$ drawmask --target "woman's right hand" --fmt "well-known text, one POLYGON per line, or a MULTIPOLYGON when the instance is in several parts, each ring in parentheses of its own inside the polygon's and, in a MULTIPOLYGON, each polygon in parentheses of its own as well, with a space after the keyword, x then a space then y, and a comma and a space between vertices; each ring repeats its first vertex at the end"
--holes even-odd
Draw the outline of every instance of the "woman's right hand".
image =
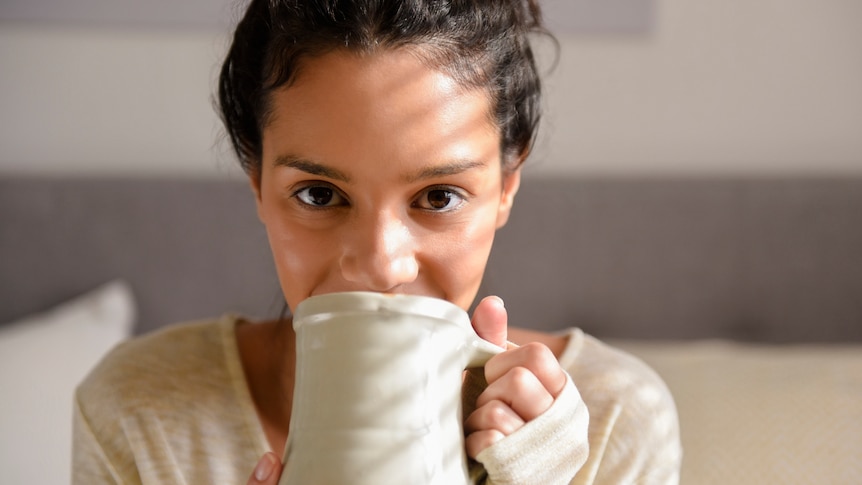
POLYGON ((282 465, 280 460, 273 452, 268 452, 263 455, 254 469, 247 482, 247 485, 277 485, 282 472, 282 465))

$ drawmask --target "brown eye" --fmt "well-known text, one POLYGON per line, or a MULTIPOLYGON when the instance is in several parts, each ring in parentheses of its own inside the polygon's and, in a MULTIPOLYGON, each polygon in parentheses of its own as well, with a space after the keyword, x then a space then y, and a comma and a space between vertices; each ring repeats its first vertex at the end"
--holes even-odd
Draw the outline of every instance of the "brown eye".
POLYGON ((440 189, 436 189, 438 190, 433 190, 428 193, 427 198, 430 207, 437 210, 446 209, 452 200, 453 193, 440 189))
POLYGON ((466 198, 456 189, 447 187, 436 187, 425 190, 414 203, 414 206, 425 210, 437 212, 446 212, 455 210, 459 208, 466 202, 466 198))
POLYGON ((327 207, 339 205, 343 205, 345 202, 342 196, 332 187, 318 185, 304 188, 298 191, 295 195, 302 203, 314 207, 327 207))

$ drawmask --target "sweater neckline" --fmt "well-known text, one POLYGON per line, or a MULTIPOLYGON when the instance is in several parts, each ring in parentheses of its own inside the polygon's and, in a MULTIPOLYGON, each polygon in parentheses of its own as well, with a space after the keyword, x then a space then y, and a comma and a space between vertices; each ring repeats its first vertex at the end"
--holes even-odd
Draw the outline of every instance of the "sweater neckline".
POLYGON ((239 413, 246 426, 258 456, 262 456, 267 452, 272 451, 253 401, 251 393, 239 353, 239 345, 236 334, 236 327, 244 321, 236 315, 225 315, 219 322, 223 350, 226 364, 234 390, 237 395, 240 406, 239 413))

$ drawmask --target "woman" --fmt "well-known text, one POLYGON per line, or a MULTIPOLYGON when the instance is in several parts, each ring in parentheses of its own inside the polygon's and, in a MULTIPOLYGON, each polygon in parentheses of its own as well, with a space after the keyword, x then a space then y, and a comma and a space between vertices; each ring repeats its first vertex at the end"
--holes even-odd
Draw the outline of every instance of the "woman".
MULTIPOLYGON (((539 82, 527 35, 541 31, 538 6, 533 1, 253 0, 238 26, 221 74, 219 100, 227 130, 251 183, 260 218, 266 228, 282 290, 290 309, 311 295, 354 290, 427 295, 445 299, 467 309, 476 297, 496 230, 505 224, 520 183, 520 168, 529 153, 539 118, 539 82)), ((277 483, 289 424, 294 376, 294 336, 289 320, 251 324, 230 316, 218 321, 179 326, 124 345, 113 351, 79 388, 76 405, 74 473, 76 483, 277 483)), ((508 328, 502 300, 486 296, 473 311, 473 326, 481 337, 509 349, 487 363, 484 383, 468 376, 464 391, 471 408, 465 414, 466 450, 477 483, 676 483, 679 466, 678 430, 672 400, 661 381, 644 365, 574 330, 561 337, 508 328)))

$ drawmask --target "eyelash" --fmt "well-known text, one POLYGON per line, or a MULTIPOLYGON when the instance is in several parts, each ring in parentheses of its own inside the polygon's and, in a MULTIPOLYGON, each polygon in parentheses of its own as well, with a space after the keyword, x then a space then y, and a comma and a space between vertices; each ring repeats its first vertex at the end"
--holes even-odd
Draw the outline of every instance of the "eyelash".
MULTIPOLYGON (((444 185, 437 185, 424 188, 411 204, 411 207, 431 213, 442 213, 451 212, 460 209, 469 198, 461 190, 452 186, 444 185), (445 192, 451 200, 453 198, 457 199, 457 204, 453 207, 449 207, 438 209, 423 207, 423 204, 428 203, 427 197, 432 193, 437 191, 445 192)), ((323 182, 314 182, 303 186, 295 190, 290 196, 297 200, 299 204, 311 210, 327 210, 349 205, 349 200, 340 190, 330 184, 323 182), (319 205, 303 200, 311 195, 306 192, 317 188, 326 189, 331 191, 331 197, 336 200, 340 199, 340 203, 333 205, 319 205)))
POLYGON ((443 213, 455 211, 461 208, 467 200, 467 196, 460 190, 451 186, 440 185, 428 187, 422 190, 419 195, 410 206, 433 213, 443 213), (436 191, 446 192, 451 197, 459 199, 457 205, 451 208, 437 209, 431 209, 420 206, 420 201, 424 198, 426 203, 428 195, 436 191))
POLYGON ((339 190, 330 184, 323 182, 316 182, 314 183, 310 183, 299 188, 292 193, 291 197, 295 199, 304 207, 314 210, 322 210, 331 209, 349 204, 347 197, 339 190), (337 199, 341 199, 341 203, 334 205, 318 205, 304 201, 302 196, 307 195, 307 191, 317 188, 326 189, 332 191, 332 198, 337 199))

